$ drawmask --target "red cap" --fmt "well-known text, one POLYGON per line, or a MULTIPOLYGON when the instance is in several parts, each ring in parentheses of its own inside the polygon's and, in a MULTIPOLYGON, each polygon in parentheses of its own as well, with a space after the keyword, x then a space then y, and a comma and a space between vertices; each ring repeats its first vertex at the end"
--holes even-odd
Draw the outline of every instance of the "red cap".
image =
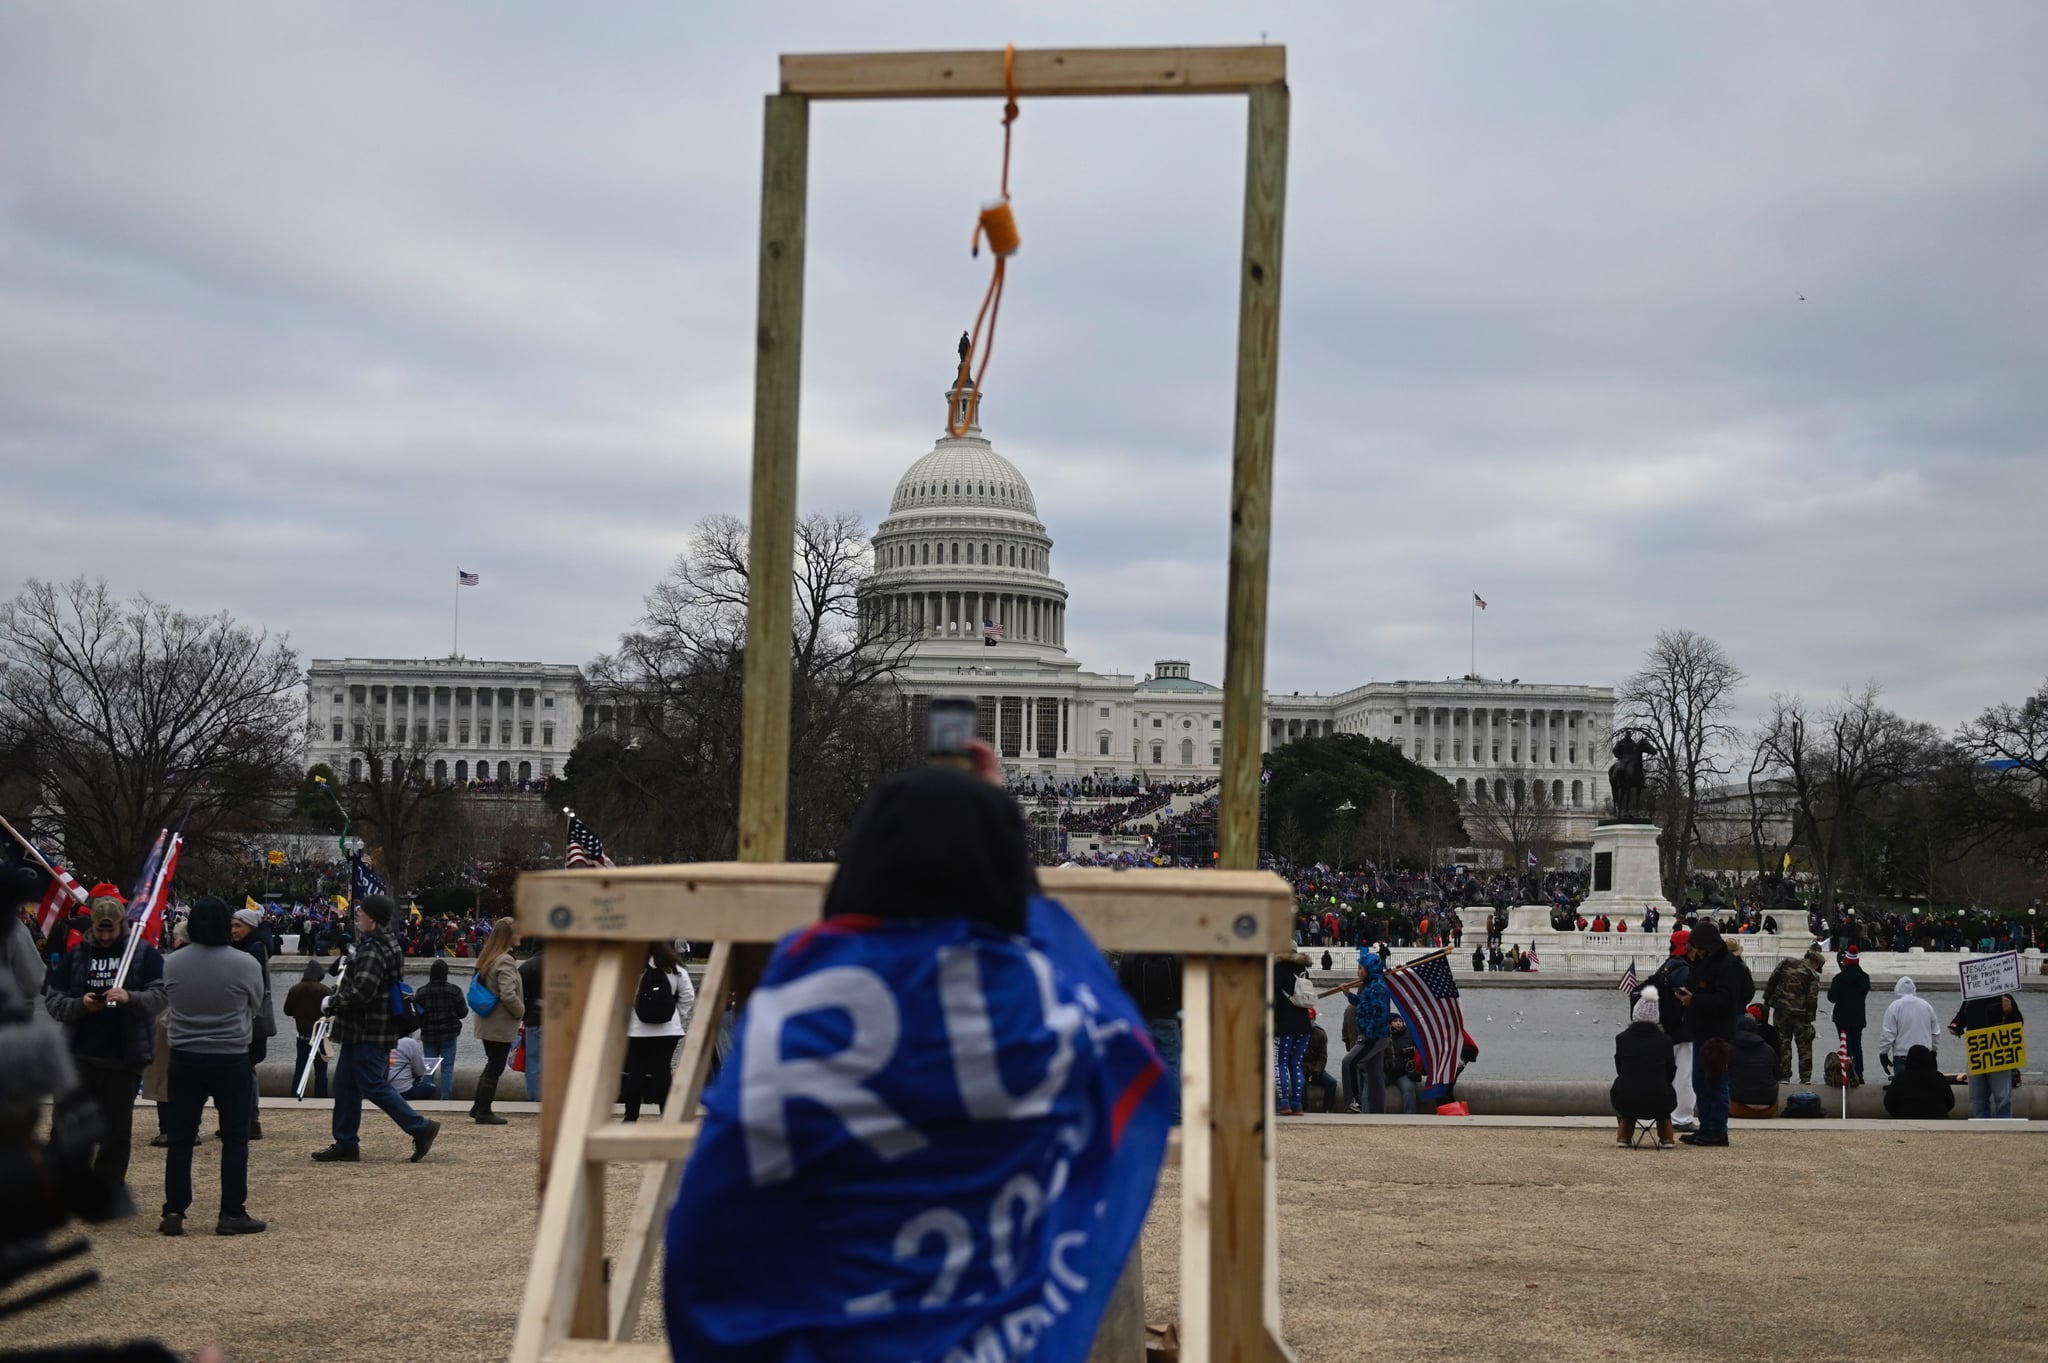
POLYGON ((92 886, 88 896, 89 900, 96 900, 104 897, 112 898, 125 905, 127 901, 116 885, 110 883, 103 882, 92 886))
POLYGON ((1853 945, 1846 947, 1843 953, 1843 959, 1848 962, 1858 962, 1860 959, 1860 954, 1858 948, 1853 945))
POLYGON ((1673 931, 1670 937, 1670 949, 1673 954, 1678 954, 1684 952, 1688 949, 1691 935, 1689 930, 1682 927, 1673 931))
POLYGON ((1745 1010, 1750 1016, 1760 1022, 1764 1020, 1765 1014, 1764 1007, 1760 1004, 1752 1003, 1745 1010))

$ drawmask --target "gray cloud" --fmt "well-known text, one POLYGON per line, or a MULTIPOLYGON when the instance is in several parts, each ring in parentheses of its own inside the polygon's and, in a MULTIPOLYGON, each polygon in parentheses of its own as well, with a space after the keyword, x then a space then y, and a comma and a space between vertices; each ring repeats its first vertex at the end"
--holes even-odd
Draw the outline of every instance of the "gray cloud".
MULTIPOLYGON (((466 652, 577 661, 608 645, 702 514, 746 509, 760 111, 780 50, 1172 42, 1287 41, 1294 97, 1269 684, 1292 691, 1464 671, 1470 591, 1482 592, 1481 669, 1545 681, 1615 681, 1661 626, 1716 635, 1754 676, 1749 699, 1882 677, 1900 709, 1945 724, 2034 688, 2048 669, 2048 552, 2030 522, 2048 494, 2038 225, 2048 207, 2048 99, 2036 72, 2048 18, 2014 3, 1950 15, 1839 5, 1436 7, 1037 6, 992 17, 955 6, 625 7, 575 15, 544 5, 77 6, 10 5, 0 35, 0 452, 26 505, 0 553, 6 579, 93 572, 194 608, 228 607, 320 654, 422 655, 446 648, 456 565, 485 574, 462 601, 466 652)), ((1012 179, 1027 245, 1012 270, 985 413, 992 438, 1031 478, 1073 598, 1071 649, 1099 668, 1188 655, 1211 678, 1220 668, 1243 111, 1233 100, 1028 103, 1012 179)), ((825 106, 814 111, 803 440, 805 502, 881 516, 896 475, 935 435, 948 355, 987 277, 963 249, 974 209, 993 192, 1000 135, 992 106, 825 106)))

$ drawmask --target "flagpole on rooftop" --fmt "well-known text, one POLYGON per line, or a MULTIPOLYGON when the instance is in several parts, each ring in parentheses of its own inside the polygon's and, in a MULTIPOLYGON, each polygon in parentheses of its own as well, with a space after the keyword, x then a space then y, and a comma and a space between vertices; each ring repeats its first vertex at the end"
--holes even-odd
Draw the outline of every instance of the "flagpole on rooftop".
POLYGON ((451 644, 451 658, 459 658, 459 612, 460 594, 462 585, 461 570, 458 568, 458 580, 454 598, 453 629, 451 644))

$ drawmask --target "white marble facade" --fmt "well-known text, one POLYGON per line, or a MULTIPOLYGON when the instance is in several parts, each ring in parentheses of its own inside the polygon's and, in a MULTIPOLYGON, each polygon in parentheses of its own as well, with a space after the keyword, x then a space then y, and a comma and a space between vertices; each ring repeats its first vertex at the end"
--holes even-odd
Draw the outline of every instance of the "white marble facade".
MULTIPOLYGON (((1222 764, 1222 691, 1192 676, 1186 660, 1162 659, 1145 676, 1088 672, 1064 650, 1067 587, 1053 576, 1053 544, 1025 476, 995 450, 980 425, 978 401, 954 409, 969 419, 963 436, 944 435, 901 476, 874 539, 876 569, 864 592, 867 608, 907 630, 913 641, 902 681, 917 710, 937 696, 973 698, 982 711, 982 727, 1014 777, 1059 782, 1090 775, 1185 779, 1214 774, 1222 764), (992 624, 1001 630, 995 647, 984 642, 992 624)), ((1436 682, 1371 682, 1336 694, 1268 692, 1261 738, 1262 751, 1305 737, 1348 731, 1399 743, 1415 761, 1445 777, 1465 800, 1510 799, 1518 781, 1527 795, 1568 811, 1573 837, 1582 837, 1606 799, 1605 775, 1615 703, 1612 688, 1459 678, 1436 682)))
POLYGON ((586 705, 581 671, 574 665, 463 659, 351 659, 312 660, 307 677, 308 765, 324 763, 346 780, 360 773, 366 752, 403 752, 424 762, 433 778, 444 783, 490 782, 501 786, 541 780, 560 773, 579 735, 612 722, 612 714, 586 705))

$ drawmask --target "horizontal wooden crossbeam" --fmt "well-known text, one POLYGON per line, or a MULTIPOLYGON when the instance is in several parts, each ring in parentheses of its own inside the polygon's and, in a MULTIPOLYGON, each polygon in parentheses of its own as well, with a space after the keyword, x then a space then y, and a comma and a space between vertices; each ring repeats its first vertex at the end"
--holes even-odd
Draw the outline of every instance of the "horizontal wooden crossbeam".
MULTIPOLYGON (((818 920, 834 867, 829 864, 772 864, 731 862, 525 873, 518 882, 517 917, 522 934, 604 941, 690 940, 771 943, 818 920)), ((1038 873, 1045 892, 1061 900, 1104 949, 1223 956, 1262 956, 1291 949, 1293 890, 1271 872, 1158 869, 1056 868, 1038 873)))
MULTIPOLYGON (((1253 87, 1286 81, 1286 54, 1283 46, 1108 49, 1018 49, 1013 62, 1014 90, 1021 97, 1048 97, 1189 94, 1244 94, 1253 87)), ((958 51, 835 54, 785 54, 780 58, 782 94, 819 99, 879 99, 1005 96, 1004 54, 1000 51, 958 51)))

